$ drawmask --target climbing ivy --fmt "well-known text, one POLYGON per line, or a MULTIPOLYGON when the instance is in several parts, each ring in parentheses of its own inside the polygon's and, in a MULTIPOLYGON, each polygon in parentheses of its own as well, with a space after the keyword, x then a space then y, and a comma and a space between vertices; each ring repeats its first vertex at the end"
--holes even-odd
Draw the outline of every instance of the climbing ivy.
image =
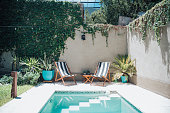
POLYGON ((107 24, 90 24, 86 25, 86 23, 83 27, 85 31, 84 33, 87 33, 92 35, 92 40, 94 45, 94 40, 96 31, 100 31, 102 36, 106 37, 106 47, 108 47, 108 43, 109 31, 112 29, 116 31, 118 31, 120 29, 127 28, 124 26, 119 26, 107 24))
MULTIPOLYGON (((0 36, 9 41, 12 45, 12 47, 18 57, 34 57, 43 58, 44 53, 46 53, 47 57, 52 59, 53 58, 58 59, 60 55, 61 52, 64 51, 65 47, 65 41, 70 37, 74 40, 75 30, 81 26, 83 22, 82 19, 81 15, 80 6, 77 4, 73 4, 68 2, 64 2, 44 1, 43 2, 39 1, 32 2, 23 0, 18 0, 15 2, 12 3, 14 4, 8 3, 11 4, 9 11, 14 12, 10 18, 6 18, 12 23, 8 24, 4 24, 2 25, 7 27, 0 27, 1 31, 0 36), (8 29, 10 29, 8 33, 13 35, 14 36, 15 36, 14 40, 8 40, 10 38, 2 34, 8 29), (3 33, 3 29, 5 29, 4 31, 3 33)), ((2 15, 6 15, 9 13, 5 12, 1 12, 4 14, 2 15)))
POLYGON ((161 27, 166 25, 170 20, 170 1, 168 0, 163 0, 163 1, 155 5, 152 9, 148 10, 145 14, 132 22, 128 25, 130 31, 135 30, 139 30, 139 31, 142 35, 144 41, 147 36, 148 30, 153 30, 154 32, 155 37, 159 45, 160 43, 161 27))

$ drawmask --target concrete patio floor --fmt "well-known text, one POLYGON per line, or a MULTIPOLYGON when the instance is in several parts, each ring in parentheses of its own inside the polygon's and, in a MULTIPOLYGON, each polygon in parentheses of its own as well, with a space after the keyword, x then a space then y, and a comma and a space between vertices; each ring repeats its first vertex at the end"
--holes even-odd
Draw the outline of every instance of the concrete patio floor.
POLYGON ((4 105, 5 106, 0 107, 0 113, 38 113, 50 97, 55 91, 116 91, 127 100, 132 104, 138 108, 140 110, 145 113, 170 113, 170 99, 164 97, 144 89, 132 84, 127 83, 129 84, 115 83, 107 84, 106 87, 98 86, 92 86, 89 84, 84 84, 79 82, 77 85, 68 86, 64 86, 62 83, 58 82, 59 83, 42 83, 32 88, 26 92, 9 102, 4 105))

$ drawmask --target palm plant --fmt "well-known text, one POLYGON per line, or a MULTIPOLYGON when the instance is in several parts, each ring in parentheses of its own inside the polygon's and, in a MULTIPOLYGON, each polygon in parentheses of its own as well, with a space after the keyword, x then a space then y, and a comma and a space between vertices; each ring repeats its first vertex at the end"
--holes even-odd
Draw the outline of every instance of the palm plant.
POLYGON ((131 60, 130 56, 126 55, 123 56, 119 55, 118 54, 118 58, 115 58, 115 63, 114 61, 112 65, 116 70, 116 74, 114 76, 114 80, 116 80, 120 78, 120 77, 124 75, 132 77, 135 73, 136 75, 136 67, 134 65, 134 61, 136 60, 131 60))

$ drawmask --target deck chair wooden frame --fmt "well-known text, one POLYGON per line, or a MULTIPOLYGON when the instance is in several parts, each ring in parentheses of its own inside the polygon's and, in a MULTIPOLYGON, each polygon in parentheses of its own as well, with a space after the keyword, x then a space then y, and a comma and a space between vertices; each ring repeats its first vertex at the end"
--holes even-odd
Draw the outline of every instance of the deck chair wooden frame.
MULTIPOLYGON (((104 76, 96 77, 96 76, 92 76, 91 85, 92 85, 93 81, 95 79, 101 82, 103 78, 104 79, 104 82, 103 85, 101 85, 101 86, 105 86, 105 84, 108 81, 110 83, 111 82, 111 79, 110 79, 110 69, 109 68, 110 67, 110 62, 109 63, 108 69, 106 74, 106 76, 103 75, 104 76), (109 77, 109 78, 108 77, 109 77)), ((94 75, 96 75, 98 70, 98 67, 99 67, 99 63, 98 64, 95 72, 94 75)), ((102 63, 102 62, 101 62, 102 63)), ((100 85, 99 86, 100 86, 100 85)))
POLYGON ((74 84, 77 85, 75 78, 74 77, 76 76, 71 76, 72 75, 68 66, 65 62, 64 62, 66 65, 68 69, 69 74, 70 76, 64 75, 63 77, 60 71, 59 72, 59 68, 56 62, 54 62, 57 70, 56 74, 55 81, 56 82, 60 80, 62 80, 63 84, 66 85, 68 85, 64 82, 69 79, 74 79, 72 80, 76 83, 74 84), (57 78, 58 73, 60 76, 60 78, 57 78), (65 79, 65 80, 64 81, 64 79, 65 79))

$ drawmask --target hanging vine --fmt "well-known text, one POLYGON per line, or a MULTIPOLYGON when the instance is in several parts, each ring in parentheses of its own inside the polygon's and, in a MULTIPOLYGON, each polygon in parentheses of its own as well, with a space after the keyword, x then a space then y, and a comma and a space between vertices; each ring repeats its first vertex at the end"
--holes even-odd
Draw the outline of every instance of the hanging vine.
POLYGON ((152 30, 154 31, 155 39, 157 40, 158 44, 160 44, 161 36, 161 27, 165 26, 170 20, 170 1, 168 0, 163 0, 163 1, 155 5, 152 9, 147 11, 144 15, 135 20, 128 25, 128 27, 130 31, 139 29, 139 31, 142 35, 143 38, 142 38, 144 41, 147 36, 148 30, 152 30))
POLYGON ((118 29, 121 28, 119 29, 126 28, 125 26, 119 26, 107 24, 87 24, 89 25, 85 25, 83 26, 85 31, 84 33, 87 33, 92 35, 92 40, 94 45, 95 32, 96 33, 98 31, 100 31, 102 36, 104 36, 106 39, 106 47, 108 47, 108 42, 109 32, 112 28, 113 29, 116 31, 120 30, 118 29))

